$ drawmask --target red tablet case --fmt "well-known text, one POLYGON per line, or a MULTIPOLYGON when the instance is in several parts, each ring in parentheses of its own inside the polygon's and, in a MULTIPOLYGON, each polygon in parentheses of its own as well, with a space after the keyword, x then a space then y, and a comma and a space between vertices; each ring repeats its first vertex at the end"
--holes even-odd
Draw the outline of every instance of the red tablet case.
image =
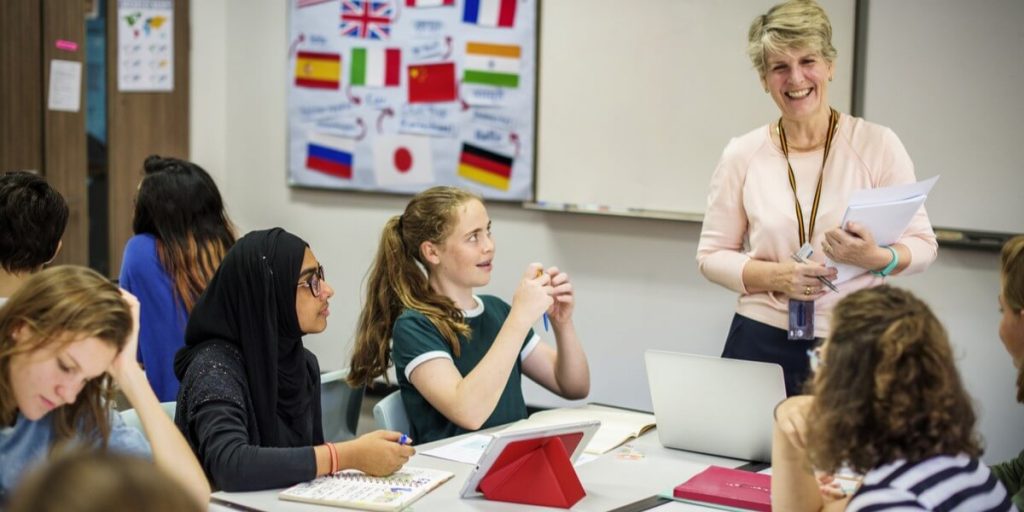
POLYGON ((478 489, 488 499, 492 500, 553 507, 568 508, 572 506, 586 495, 569 457, 583 437, 582 431, 569 434, 516 441, 508 444, 479 483, 478 489))
POLYGON ((771 512, 770 490, 772 478, 768 475, 715 466, 711 466, 673 489, 674 496, 678 498, 758 511, 771 512))

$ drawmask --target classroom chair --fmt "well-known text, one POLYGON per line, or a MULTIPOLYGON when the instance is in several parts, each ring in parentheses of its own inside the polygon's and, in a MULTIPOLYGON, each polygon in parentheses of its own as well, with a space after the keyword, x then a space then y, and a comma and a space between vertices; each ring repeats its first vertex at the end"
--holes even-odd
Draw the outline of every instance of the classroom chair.
POLYGON ((349 370, 343 369, 321 374, 321 403, 323 432, 325 441, 332 442, 338 442, 353 439, 356 434, 365 388, 361 386, 357 388, 352 388, 345 382, 349 370))
POLYGON ((378 427, 377 428, 405 433, 410 432, 410 426, 407 414, 402 401, 400 391, 395 391, 376 403, 373 409, 373 415, 378 427))
MULTIPOLYGON (((143 428, 137 412, 133 409, 127 409, 119 412, 123 421, 128 425, 143 431, 143 428)), ((166 414, 173 420, 175 415, 176 407, 176 401, 170 401, 168 402, 162 402, 161 406, 166 414)))

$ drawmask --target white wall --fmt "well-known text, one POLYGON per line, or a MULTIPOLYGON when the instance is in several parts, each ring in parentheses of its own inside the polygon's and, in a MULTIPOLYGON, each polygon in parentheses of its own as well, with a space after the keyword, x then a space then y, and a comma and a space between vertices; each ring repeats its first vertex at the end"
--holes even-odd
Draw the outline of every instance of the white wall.
MULTIPOLYGON (((221 187, 231 215, 242 231, 279 225, 299 234, 311 244, 335 289, 330 327, 321 335, 307 337, 307 345, 319 356, 323 369, 346 367, 361 297, 362 280, 372 258, 382 224, 405 206, 405 197, 288 188, 285 180, 285 81, 287 77, 286 2, 279 0, 192 1, 192 158, 211 172, 221 187)), ((697 271, 694 259, 700 224, 529 211, 510 204, 489 204, 499 248, 493 282, 483 291, 509 297, 523 268, 532 261, 561 265, 571 273, 578 291, 577 326, 588 349, 593 377, 591 400, 649 409, 650 403, 642 359, 644 348, 655 348, 718 355, 732 314, 735 295, 704 280, 697 271)), ((961 360, 961 370, 980 411, 980 429, 989 446, 986 461, 993 462, 1013 456, 1024 446, 1019 437, 1024 428, 1024 409, 1013 401, 1015 373, 998 340, 996 294, 998 289, 997 256, 992 254, 942 248, 938 260, 924 276, 895 280, 926 298, 949 328, 961 360)), ((541 406, 563 403, 533 385, 526 386, 527 401, 541 406)))

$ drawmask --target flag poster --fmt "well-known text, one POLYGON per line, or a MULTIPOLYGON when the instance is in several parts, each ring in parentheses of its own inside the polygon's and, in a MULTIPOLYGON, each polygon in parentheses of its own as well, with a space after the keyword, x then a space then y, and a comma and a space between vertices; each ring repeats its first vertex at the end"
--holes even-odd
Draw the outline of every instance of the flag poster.
POLYGON ((281 51, 287 53, 287 181, 294 186, 407 194, 413 194, 435 185, 459 186, 493 200, 524 201, 533 200, 535 153, 538 0, 282 0, 288 3, 288 37, 281 51))

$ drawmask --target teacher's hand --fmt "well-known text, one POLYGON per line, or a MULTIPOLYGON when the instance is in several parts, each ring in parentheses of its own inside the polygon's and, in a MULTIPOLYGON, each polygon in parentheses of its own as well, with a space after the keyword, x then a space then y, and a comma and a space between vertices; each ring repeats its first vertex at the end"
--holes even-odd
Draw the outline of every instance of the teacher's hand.
POLYGON ((864 225, 854 222, 848 222, 845 229, 841 228, 835 228, 827 232, 822 243, 822 252, 833 261, 839 263, 851 264, 864 269, 873 270, 885 267, 891 259, 891 255, 887 249, 878 246, 871 233, 864 225))
POLYGON ((822 276, 830 280, 836 278, 837 272, 835 268, 825 267, 822 263, 812 262, 801 263, 791 262, 779 263, 780 270, 776 277, 778 285, 774 289, 785 294, 788 298, 797 300, 812 301, 821 297, 828 291, 824 284, 818 280, 816 276, 822 276))

